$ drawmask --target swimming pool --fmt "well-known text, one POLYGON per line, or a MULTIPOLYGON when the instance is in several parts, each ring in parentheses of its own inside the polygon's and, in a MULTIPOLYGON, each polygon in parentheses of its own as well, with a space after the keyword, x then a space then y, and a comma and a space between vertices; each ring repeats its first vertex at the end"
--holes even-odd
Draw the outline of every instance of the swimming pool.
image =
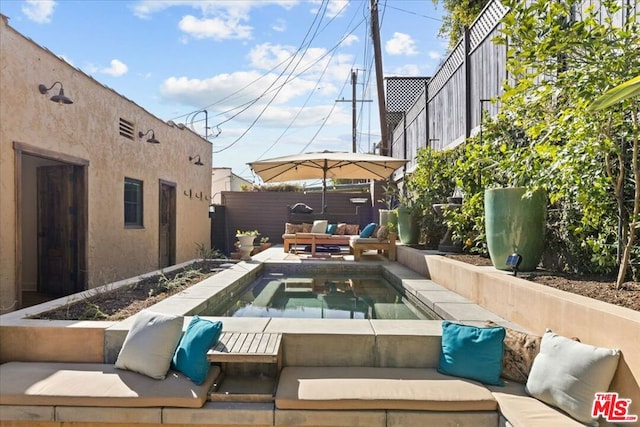
POLYGON ((292 318, 377 319, 401 319, 422 320, 435 318, 428 310, 417 301, 411 301, 402 291, 383 276, 379 268, 360 269, 345 269, 338 266, 330 271, 326 268, 314 269, 313 267, 292 269, 285 265, 279 266, 271 265, 254 281, 226 299, 209 304, 209 308, 199 314, 203 316, 292 318))

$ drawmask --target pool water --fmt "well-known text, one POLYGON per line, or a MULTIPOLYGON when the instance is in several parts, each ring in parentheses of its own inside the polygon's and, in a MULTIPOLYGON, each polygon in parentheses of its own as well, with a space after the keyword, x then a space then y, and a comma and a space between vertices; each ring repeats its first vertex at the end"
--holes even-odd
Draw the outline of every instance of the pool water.
POLYGON ((352 319, 431 319, 428 315, 405 299, 389 282, 379 275, 334 275, 292 276, 267 274, 251 283, 235 300, 221 306, 206 315, 215 316, 238 317, 327 318, 352 319))

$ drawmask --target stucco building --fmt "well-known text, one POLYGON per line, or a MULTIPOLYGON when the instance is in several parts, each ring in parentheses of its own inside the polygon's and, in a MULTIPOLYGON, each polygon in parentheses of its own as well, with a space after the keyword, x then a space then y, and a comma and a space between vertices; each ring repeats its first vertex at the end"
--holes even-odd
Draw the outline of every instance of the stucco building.
POLYGON ((10 27, 6 16, 0 17, 0 314, 23 307, 23 299, 29 292, 63 296, 195 258, 198 244, 209 247, 210 223, 208 216, 211 192, 211 143, 183 126, 161 120, 126 98, 100 83, 10 27))

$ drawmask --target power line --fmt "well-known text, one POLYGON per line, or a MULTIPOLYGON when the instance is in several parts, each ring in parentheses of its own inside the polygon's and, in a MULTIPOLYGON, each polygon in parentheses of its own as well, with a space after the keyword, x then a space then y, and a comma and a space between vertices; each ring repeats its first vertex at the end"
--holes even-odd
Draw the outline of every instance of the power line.
POLYGON ((440 22, 443 22, 442 19, 437 18, 430 16, 419 14, 415 12, 410 11, 396 7, 392 6, 385 2, 385 8, 388 8, 400 11, 405 13, 410 14, 428 19, 440 22))
MULTIPOLYGON (((325 15, 328 2, 328 0, 324 0, 321 7, 322 11, 318 24, 313 35, 305 47, 304 46, 309 35, 318 18, 319 14, 314 15, 314 19, 294 57, 295 58, 302 49, 304 47, 304 52, 300 55, 296 65, 292 69, 282 85, 278 89, 269 101, 258 115, 244 132, 230 144, 224 148, 213 152, 218 153, 227 150, 243 138, 253 127, 262 116, 266 110, 276 98, 286 83, 288 83, 293 73, 306 54, 311 43, 314 39, 318 32, 319 25, 325 15)), ((289 63, 278 77, 267 89, 269 89, 282 77, 293 61, 293 57, 291 63, 289 63)), ((224 121, 218 124, 220 125, 232 119, 242 112, 249 108, 248 106, 239 113, 224 121)), ((267 94, 266 90, 261 97, 257 98, 250 106, 254 104, 263 96, 267 94)))

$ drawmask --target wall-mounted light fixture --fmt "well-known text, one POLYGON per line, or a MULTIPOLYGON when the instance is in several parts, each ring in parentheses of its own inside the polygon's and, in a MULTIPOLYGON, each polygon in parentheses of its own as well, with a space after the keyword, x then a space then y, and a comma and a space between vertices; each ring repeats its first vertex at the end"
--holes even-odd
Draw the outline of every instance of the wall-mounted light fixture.
POLYGON ((139 138, 142 138, 151 133, 151 136, 145 141, 148 142, 157 144, 161 142, 155 138, 155 134, 153 130, 154 129, 150 129, 146 132, 139 131, 138 136, 139 134, 139 138))
POLYGON ((195 165, 201 166, 204 165, 201 160, 200 155, 196 155, 194 156, 189 156, 189 161, 193 163, 195 165))
POLYGON ((57 81, 48 88, 44 84, 40 84, 38 88, 41 94, 47 94, 49 90, 51 90, 56 84, 60 84, 60 90, 58 95, 54 95, 49 99, 52 101, 61 104, 71 104, 74 102, 66 96, 65 97, 63 86, 61 82, 57 81))

